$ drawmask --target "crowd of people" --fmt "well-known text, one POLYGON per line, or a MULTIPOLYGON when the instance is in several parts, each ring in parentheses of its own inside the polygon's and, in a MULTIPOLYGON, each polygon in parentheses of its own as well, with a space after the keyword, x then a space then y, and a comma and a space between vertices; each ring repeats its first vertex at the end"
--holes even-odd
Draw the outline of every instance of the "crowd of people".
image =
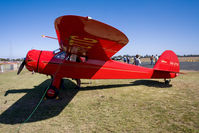
MULTIPOLYGON (((139 66, 141 65, 140 55, 137 54, 133 59, 133 63, 132 64, 139 66)), ((156 65, 154 64, 158 61, 158 57, 159 58, 157 54, 154 56, 155 55, 150 56, 150 64, 152 65, 156 65)), ((124 62, 130 64, 130 57, 129 56, 125 56, 123 59, 124 62)))
POLYGON ((153 65, 157 62, 158 58, 158 57, 157 53, 156 56, 153 56, 153 55, 150 57, 151 65, 153 65), (154 61, 155 61, 155 62, 154 63, 154 61))

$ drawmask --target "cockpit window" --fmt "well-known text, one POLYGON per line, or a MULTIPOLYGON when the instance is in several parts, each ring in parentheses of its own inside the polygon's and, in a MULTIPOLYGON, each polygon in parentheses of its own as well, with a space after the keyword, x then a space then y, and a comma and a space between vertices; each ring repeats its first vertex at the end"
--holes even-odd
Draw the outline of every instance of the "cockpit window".
POLYGON ((82 57, 74 54, 71 54, 68 59, 70 60, 68 61, 77 62, 86 62, 86 57, 82 57))
POLYGON ((60 49, 57 49, 53 51, 53 54, 56 54, 60 52, 60 49))
POLYGON ((66 55, 67 54, 63 51, 64 52, 61 52, 54 56, 55 58, 60 59, 64 59, 66 55))
POLYGON ((71 54, 69 60, 73 62, 76 62, 77 60, 77 55, 73 54, 71 54))

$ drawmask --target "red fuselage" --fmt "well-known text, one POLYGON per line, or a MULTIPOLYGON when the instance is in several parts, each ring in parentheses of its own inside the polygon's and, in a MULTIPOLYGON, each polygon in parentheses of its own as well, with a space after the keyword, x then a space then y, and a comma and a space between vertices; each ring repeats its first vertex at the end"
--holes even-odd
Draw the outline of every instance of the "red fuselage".
POLYGON ((65 77, 69 78, 80 79, 140 79, 161 78, 173 78, 177 76, 176 73, 160 71, 155 71, 155 70, 151 68, 147 68, 130 64, 120 62, 112 60, 111 59, 106 61, 101 60, 87 59, 83 56, 83 60, 78 61, 74 60, 71 60, 69 55, 68 55, 64 52, 60 52, 55 54, 53 51, 30 50, 27 55, 26 58, 26 67, 29 71, 33 71, 44 74, 49 75, 53 75, 51 76, 57 75, 61 78, 65 77))

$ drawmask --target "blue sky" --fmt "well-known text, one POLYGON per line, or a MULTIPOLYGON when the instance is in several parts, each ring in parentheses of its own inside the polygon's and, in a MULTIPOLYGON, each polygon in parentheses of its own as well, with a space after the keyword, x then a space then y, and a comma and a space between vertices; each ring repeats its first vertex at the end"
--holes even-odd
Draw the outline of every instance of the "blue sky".
POLYGON ((0 57, 7 58, 7 57, 12 58, 25 57, 26 53, 31 49, 53 50, 59 47, 57 40, 55 40, 44 38, 40 38, 42 34, 56 37, 54 26, 54 20, 58 17, 64 15, 68 15, 91 16, 92 18, 110 25, 120 30, 128 36, 130 42, 115 55, 126 54, 133 55, 137 54, 146 55, 156 54, 160 55, 165 50, 170 49, 180 55, 187 54, 199 54, 199 0, 74 0, 76 1, 68 0, 0 0, 0 53, 0 57))

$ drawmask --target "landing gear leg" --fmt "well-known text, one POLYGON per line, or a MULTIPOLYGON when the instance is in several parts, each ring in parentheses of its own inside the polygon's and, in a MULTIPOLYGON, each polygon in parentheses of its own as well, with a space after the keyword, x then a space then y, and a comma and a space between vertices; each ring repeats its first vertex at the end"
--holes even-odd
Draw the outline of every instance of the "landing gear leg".
POLYGON ((61 81, 62 78, 58 77, 52 77, 52 82, 50 86, 47 91, 46 96, 46 98, 51 99, 55 99, 53 98, 59 99, 59 97, 58 96, 60 87, 61 81))

